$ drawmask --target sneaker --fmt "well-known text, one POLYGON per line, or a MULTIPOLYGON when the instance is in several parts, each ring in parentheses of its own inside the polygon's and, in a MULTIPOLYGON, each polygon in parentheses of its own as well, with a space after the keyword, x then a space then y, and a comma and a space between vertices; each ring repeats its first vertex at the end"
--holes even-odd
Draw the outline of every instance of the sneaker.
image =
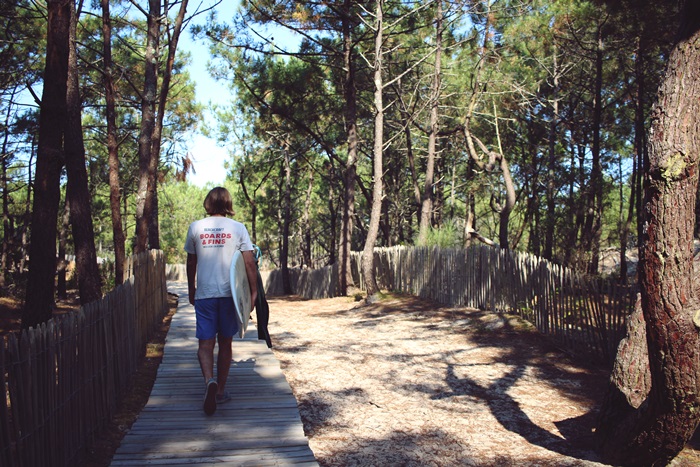
POLYGON ((208 382, 206 388, 203 407, 205 414, 210 415, 214 414, 216 410, 216 395, 218 388, 218 384, 214 378, 211 378, 208 382))
POLYGON ((216 403, 218 404, 222 404, 231 401, 231 397, 230 392, 226 391, 222 394, 217 394, 216 397, 216 403))

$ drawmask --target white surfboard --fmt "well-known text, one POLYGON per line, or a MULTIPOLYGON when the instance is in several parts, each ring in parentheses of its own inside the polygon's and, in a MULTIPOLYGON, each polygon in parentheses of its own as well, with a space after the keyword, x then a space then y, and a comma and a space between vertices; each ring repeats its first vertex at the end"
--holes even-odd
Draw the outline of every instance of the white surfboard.
POLYGON ((239 337, 243 338, 247 329, 252 306, 251 301, 250 289, 246 271, 245 262, 241 251, 237 250, 233 256, 230 268, 230 276, 231 292, 237 313, 239 328, 239 337))

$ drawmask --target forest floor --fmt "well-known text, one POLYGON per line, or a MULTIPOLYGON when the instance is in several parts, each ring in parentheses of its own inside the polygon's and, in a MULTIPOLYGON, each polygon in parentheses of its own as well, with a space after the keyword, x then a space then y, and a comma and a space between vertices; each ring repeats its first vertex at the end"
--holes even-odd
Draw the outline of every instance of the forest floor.
MULTIPOLYGON (((530 325, 516 317, 464 308, 451 308, 413 297, 392 295, 374 304, 360 306, 349 297, 309 301, 290 298, 270 298, 270 329, 274 351, 298 401, 305 432, 321 466, 399 465, 408 466, 525 466, 602 465, 593 448, 597 409, 604 397, 608 376, 607 370, 581 363, 560 351, 530 325)), ((696 436, 672 465, 685 467, 700 465, 700 437, 696 436)))
MULTIPOLYGON (((603 396, 607 380, 607 370, 582 364, 563 353, 526 323, 516 317, 460 308, 451 308, 413 297, 393 295, 373 304, 363 306, 348 297, 308 301, 293 297, 270 298, 271 317, 269 327, 273 341, 273 350, 298 401, 305 432, 321 466, 398 465, 430 466, 601 465, 592 447, 597 407, 603 396)), ((86 467, 107 467, 117 447, 147 401, 162 355, 162 350, 176 302, 171 295, 171 311, 148 346, 148 352, 129 391, 111 422, 98 436, 87 452, 86 467)), ((700 436, 696 436, 672 465, 679 467, 700 466, 700 436)), ((20 304, 4 297, 0 301, 0 322, 4 328, 18 323, 20 304)), ((59 303, 58 315, 77 306, 76 302, 59 303)))

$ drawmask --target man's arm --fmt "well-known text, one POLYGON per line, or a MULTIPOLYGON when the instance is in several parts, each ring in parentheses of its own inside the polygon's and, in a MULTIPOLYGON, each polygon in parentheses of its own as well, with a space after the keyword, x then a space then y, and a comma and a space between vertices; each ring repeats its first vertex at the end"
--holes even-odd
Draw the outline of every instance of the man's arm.
POLYGON ((186 266, 188 285, 189 303, 194 305, 196 288, 196 284, 195 280, 197 267, 197 258, 196 254, 192 254, 188 253, 186 266))
POLYGON ((257 267, 252 249, 248 251, 242 251, 242 256, 243 256, 246 269, 246 272, 250 288, 251 296, 251 310, 254 308, 257 300, 257 267))

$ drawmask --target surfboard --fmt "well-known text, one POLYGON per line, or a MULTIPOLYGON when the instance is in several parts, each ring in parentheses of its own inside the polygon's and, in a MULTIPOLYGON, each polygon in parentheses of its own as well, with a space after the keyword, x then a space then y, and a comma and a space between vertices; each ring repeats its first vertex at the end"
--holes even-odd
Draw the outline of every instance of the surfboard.
POLYGON ((252 305, 251 300, 250 289, 246 271, 245 262, 241 251, 237 250, 234 254, 231 262, 230 271, 230 278, 231 292, 235 306, 238 319, 239 329, 239 337, 243 338, 247 329, 252 305))

